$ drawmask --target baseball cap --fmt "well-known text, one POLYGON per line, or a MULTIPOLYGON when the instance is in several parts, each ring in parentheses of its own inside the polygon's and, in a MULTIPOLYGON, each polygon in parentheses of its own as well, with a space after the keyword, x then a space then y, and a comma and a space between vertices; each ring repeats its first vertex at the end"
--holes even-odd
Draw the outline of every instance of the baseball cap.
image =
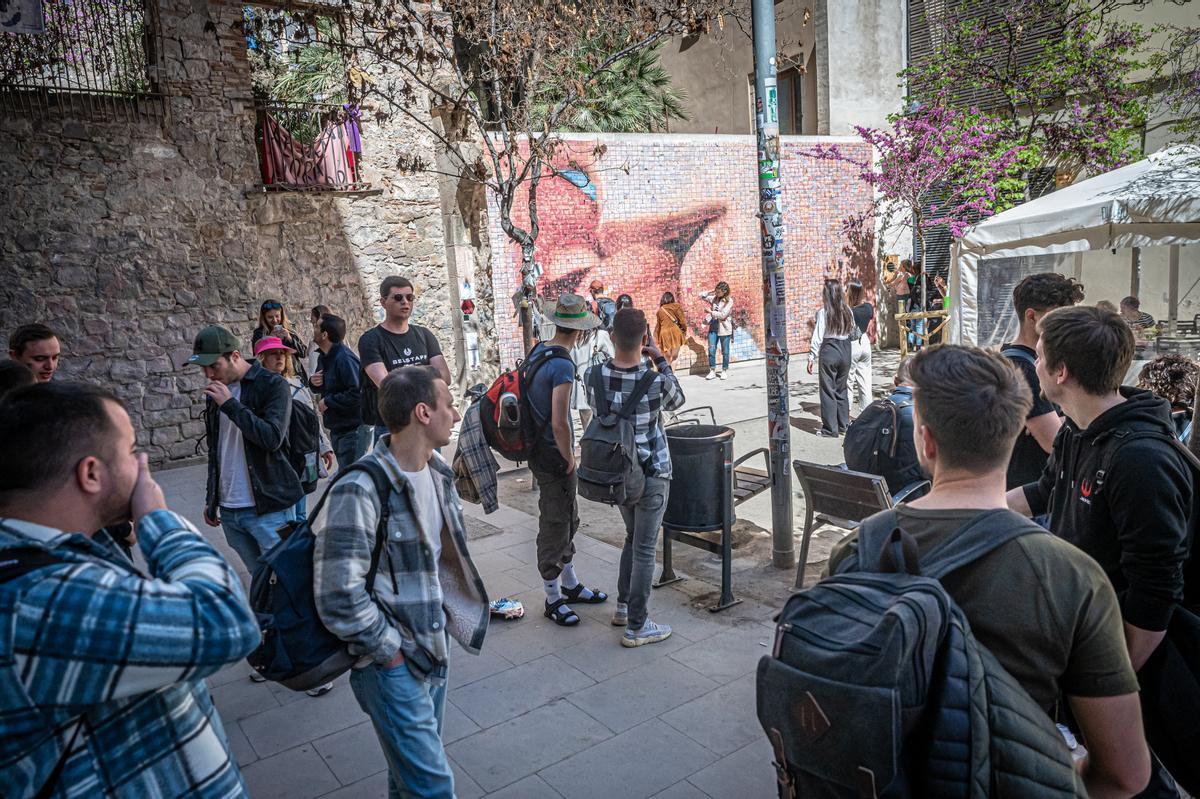
POLYGON ((188 364, 204 366, 210 366, 222 355, 236 350, 240 351, 241 342, 234 334, 224 327, 219 325, 211 325, 202 329, 194 339, 193 348, 193 353, 187 360, 188 364))

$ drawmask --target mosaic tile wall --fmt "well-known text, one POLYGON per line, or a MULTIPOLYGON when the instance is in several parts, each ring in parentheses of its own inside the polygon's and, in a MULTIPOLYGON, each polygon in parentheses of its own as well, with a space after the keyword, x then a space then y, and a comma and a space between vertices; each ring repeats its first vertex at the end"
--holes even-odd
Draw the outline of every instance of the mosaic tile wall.
MULTIPOLYGON (((537 257, 543 268, 538 292, 547 297, 569 290, 585 296, 593 278, 605 283, 612 298, 627 292, 652 321, 662 293, 672 291, 687 312, 690 332, 676 366, 707 369, 705 305, 698 295, 723 279, 731 285, 735 320, 732 361, 762 358, 763 316, 755 141, 751 136, 606 134, 572 137, 555 162, 561 175, 542 179, 538 194, 539 233, 537 257)), ((872 191, 848 164, 813 159, 801 154, 817 143, 837 142, 848 154, 867 160, 869 147, 856 139, 821 137, 784 137, 782 170, 790 352, 806 352, 823 277, 836 270, 839 258, 845 261, 844 273, 859 269, 865 286, 874 289, 873 242, 868 242, 859 257, 846 257, 841 220, 866 210, 872 191)), ((489 195, 490 241, 497 260, 492 273, 496 298, 511 297, 519 285, 520 250, 500 230, 498 209, 489 195)), ((502 367, 512 365, 520 354, 520 334, 509 302, 496 310, 502 367)), ((524 227, 528 214, 519 199, 513 221, 524 227)))

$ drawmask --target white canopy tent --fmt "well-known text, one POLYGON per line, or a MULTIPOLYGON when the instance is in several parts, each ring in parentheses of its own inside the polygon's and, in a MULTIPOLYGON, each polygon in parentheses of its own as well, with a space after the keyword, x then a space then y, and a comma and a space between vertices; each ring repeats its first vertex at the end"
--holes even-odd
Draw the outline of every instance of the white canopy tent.
POLYGON ((1011 313, 1003 320, 996 306, 1012 304, 996 286, 1013 284, 1012 273, 1017 281, 1026 272, 1055 271, 1065 256, 1076 253, 1076 275, 1082 270, 1082 253, 1089 251, 1157 247, 1170 247, 1169 305, 1171 322, 1178 318, 1179 246, 1200 244, 1200 147, 1178 144, 1131 165, 1074 184, 994 216, 970 228, 951 246, 951 315, 947 326, 949 341, 967 344, 994 345, 1010 339, 1016 319, 1011 313))

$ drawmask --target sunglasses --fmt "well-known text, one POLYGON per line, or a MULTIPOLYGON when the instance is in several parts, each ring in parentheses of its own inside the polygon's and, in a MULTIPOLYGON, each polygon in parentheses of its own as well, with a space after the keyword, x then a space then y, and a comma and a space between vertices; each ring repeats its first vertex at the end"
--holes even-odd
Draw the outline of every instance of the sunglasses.
POLYGON ((275 310, 279 310, 283 307, 281 303, 272 301, 264 303, 260 308, 264 311, 275 310))
POLYGON ((415 295, 411 293, 399 293, 391 295, 391 300, 395 302, 400 302, 411 303, 415 301, 415 295))

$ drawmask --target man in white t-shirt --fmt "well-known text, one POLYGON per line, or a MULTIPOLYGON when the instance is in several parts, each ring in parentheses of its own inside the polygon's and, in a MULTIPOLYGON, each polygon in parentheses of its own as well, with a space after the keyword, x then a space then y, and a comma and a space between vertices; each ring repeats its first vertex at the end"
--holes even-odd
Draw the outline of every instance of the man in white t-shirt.
POLYGON ((370 716, 389 765, 389 794, 453 799, 453 778, 441 738, 451 637, 474 655, 480 651, 488 621, 488 601, 480 578, 467 550, 461 503, 455 489, 453 471, 434 449, 449 444, 452 428, 459 419, 446 380, 431 366, 402 366, 386 374, 379 387, 379 413, 389 432, 330 488, 326 508, 315 517, 314 598, 321 620, 360 660, 349 681, 361 708, 370 716), (391 486, 383 498, 370 471, 375 470, 391 486), (376 544, 381 547, 375 579, 368 578, 376 544), (380 526, 384 506, 387 510, 386 522, 380 526))
POLYGON ((224 327, 213 325, 200 330, 187 363, 200 366, 209 382, 204 391, 207 399, 204 417, 208 450, 208 478, 204 516, 207 525, 222 527, 229 545, 236 551, 248 571, 252 573, 261 555, 279 541, 277 530, 291 520, 291 509, 304 494, 298 477, 287 459, 286 442, 292 407, 291 389, 281 376, 263 368, 258 362, 244 359, 240 352, 241 341, 224 327))

